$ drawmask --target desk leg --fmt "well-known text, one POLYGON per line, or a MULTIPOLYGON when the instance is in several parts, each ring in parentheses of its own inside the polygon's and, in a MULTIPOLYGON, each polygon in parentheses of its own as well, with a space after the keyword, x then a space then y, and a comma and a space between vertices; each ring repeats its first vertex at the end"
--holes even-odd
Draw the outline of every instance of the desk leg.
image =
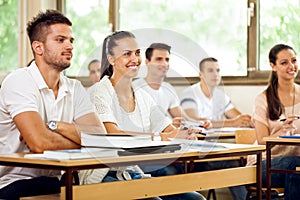
POLYGON ((72 200, 72 188, 73 180, 72 171, 71 169, 67 169, 65 173, 66 175, 66 200, 72 200))
POLYGON ((261 152, 257 154, 256 172, 256 189, 257 187, 256 193, 257 199, 261 200, 262 198, 262 154, 261 152))
POLYGON ((266 194, 266 198, 267 200, 271 200, 271 171, 270 173, 271 165, 271 147, 272 145, 268 142, 266 142, 266 189, 267 187, 266 194))

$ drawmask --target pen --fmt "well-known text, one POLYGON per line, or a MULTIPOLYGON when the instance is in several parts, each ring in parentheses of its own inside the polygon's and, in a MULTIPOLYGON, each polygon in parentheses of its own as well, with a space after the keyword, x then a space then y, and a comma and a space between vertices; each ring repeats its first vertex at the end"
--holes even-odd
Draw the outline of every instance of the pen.
MULTIPOLYGON (((293 120, 300 119, 300 116, 292 116, 294 117, 289 117, 292 118, 293 120)), ((286 118, 283 118, 278 120, 281 122, 283 122, 287 120, 286 118)))

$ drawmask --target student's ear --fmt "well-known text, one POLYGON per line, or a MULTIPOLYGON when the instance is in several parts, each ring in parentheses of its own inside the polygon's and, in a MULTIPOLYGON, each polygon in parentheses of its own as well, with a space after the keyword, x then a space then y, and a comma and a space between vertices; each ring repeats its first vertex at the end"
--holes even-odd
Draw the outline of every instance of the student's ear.
POLYGON ((272 71, 276 71, 275 72, 277 71, 275 65, 274 64, 270 62, 270 65, 272 69, 272 71))
POLYGON ((40 55, 44 54, 43 53, 43 43, 38 41, 33 41, 32 46, 32 48, 35 53, 35 54, 40 55))
POLYGON ((109 55, 107 55, 107 58, 109 62, 113 67, 114 65, 114 60, 113 56, 109 55))
POLYGON ((146 57, 145 62, 145 63, 147 66, 149 62, 150 62, 146 57))
POLYGON ((200 70, 199 72, 199 77, 202 81, 203 75, 203 74, 200 70))

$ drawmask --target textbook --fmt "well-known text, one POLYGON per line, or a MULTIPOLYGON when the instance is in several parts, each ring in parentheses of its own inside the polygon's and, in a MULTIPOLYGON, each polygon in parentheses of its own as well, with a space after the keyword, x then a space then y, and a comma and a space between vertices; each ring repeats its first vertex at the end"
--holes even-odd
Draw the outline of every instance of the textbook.
POLYGON ((80 148, 82 149, 77 149, 57 150, 48 150, 44 151, 43 156, 43 158, 47 159, 56 160, 71 160, 82 159, 95 158, 114 157, 118 156, 117 150, 111 149, 104 149, 96 148, 98 149, 86 148, 80 148))
POLYGON ((151 139, 151 135, 142 135, 134 134, 136 135, 116 134, 95 134, 81 133, 81 143, 82 147, 101 148, 112 148, 119 149, 126 148, 143 146, 147 146, 152 142, 151 139))
POLYGON ((105 135, 96 134, 91 134, 81 133, 81 143, 82 147, 94 148, 98 148, 117 149, 118 151, 118 155, 130 155, 145 154, 154 153, 173 152, 181 149, 181 143, 176 142, 164 141, 151 141, 151 135, 123 135, 117 134, 113 135, 109 134, 105 135))

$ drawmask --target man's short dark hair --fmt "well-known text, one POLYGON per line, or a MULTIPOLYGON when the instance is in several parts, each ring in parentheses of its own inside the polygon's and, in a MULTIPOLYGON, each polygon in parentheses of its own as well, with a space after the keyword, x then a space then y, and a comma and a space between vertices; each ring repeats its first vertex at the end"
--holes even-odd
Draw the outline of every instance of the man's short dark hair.
POLYGON ((94 59, 90 61, 88 65, 88 70, 90 70, 90 68, 91 64, 96 63, 101 63, 99 59, 94 59))
POLYGON ((73 26, 72 25, 71 21, 60 12, 56 10, 47 10, 44 12, 39 12, 37 16, 27 23, 27 33, 30 40, 30 44, 32 44, 34 40, 35 41, 45 42, 46 38, 48 34, 47 29, 50 25, 57 24, 65 24, 71 26, 73 26))
POLYGON ((171 46, 168 45, 163 43, 152 43, 146 50, 145 55, 147 60, 148 59, 150 61, 153 54, 153 50, 157 49, 161 50, 165 50, 169 52, 170 53, 171 46))
POLYGON ((202 59, 199 64, 199 67, 200 71, 203 71, 204 65, 206 62, 218 62, 218 60, 216 58, 212 57, 209 57, 202 59))

